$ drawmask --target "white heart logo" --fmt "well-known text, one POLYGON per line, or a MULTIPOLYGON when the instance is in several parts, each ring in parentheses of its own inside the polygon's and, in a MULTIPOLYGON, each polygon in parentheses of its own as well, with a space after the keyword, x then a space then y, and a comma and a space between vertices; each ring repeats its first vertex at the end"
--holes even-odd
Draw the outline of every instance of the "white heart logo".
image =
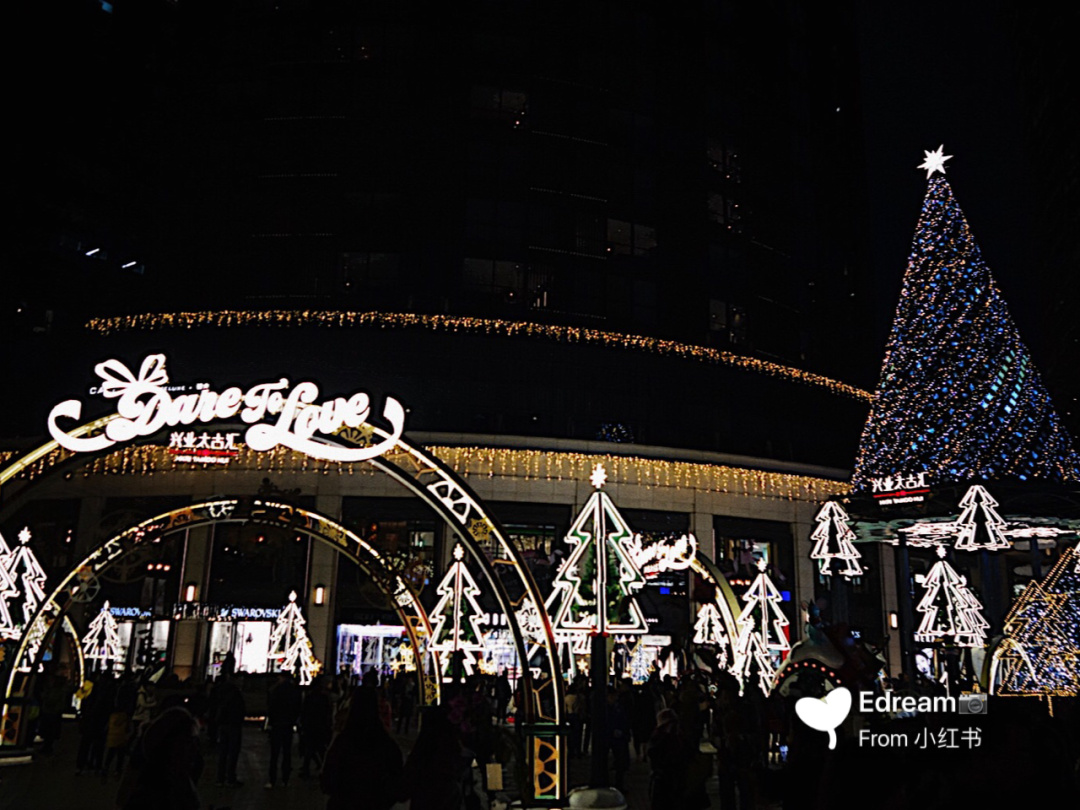
POLYGON ((830 692, 823 698, 804 697, 798 700, 795 705, 796 714, 808 726, 816 730, 829 732, 829 749, 836 749, 836 737, 834 729, 844 721, 850 712, 852 701, 851 691, 844 687, 838 687, 830 692))

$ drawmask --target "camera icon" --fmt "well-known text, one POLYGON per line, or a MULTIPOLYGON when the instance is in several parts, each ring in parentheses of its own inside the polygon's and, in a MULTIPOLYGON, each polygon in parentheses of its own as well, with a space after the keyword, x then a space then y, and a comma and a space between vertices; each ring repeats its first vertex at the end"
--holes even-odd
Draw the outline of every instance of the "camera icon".
POLYGON ((966 693, 959 696, 958 707, 958 713, 962 715, 986 715, 988 707, 988 696, 985 694, 966 693))

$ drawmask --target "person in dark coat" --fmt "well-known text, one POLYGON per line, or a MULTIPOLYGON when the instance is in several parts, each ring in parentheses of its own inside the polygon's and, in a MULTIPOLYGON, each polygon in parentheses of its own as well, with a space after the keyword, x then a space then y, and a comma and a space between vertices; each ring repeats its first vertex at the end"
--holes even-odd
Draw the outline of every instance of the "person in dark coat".
POLYGON ((279 757, 281 764, 280 776, 282 785, 287 785, 291 771, 291 757, 293 733, 301 713, 301 695, 299 687, 289 673, 280 673, 277 682, 269 694, 267 714, 270 737, 270 750, 269 777, 266 787, 272 788, 276 785, 279 757))
POLYGON ((463 800, 463 783, 466 769, 457 730, 451 722, 446 709, 442 706, 430 706, 422 711, 419 735, 405 765, 405 789, 401 798, 409 798, 411 810, 460 810, 463 800))
POLYGON ((218 785, 227 784, 233 786, 241 785, 237 777, 237 769, 240 751, 242 746, 242 726, 246 711, 246 705, 235 675, 222 675, 223 682, 218 693, 217 716, 218 738, 218 756, 217 779, 218 785))
POLYGON ((664 709, 657 716, 655 729, 650 738, 647 751, 652 770, 651 789, 651 810, 680 810, 683 805, 683 796, 685 789, 685 773, 686 769, 685 744, 679 729, 678 717, 672 709, 664 709))
POLYGON ((116 804, 124 810, 197 810, 202 803, 196 786, 203 766, 198 740, 198 724, 186 709, 175 707, 167 710, 147 726, 133 755, 128 779, 122 782, 116 804))
POLYGON ((330 742, 333 730, 333 704, 330 693, 330 676, 324 676, 317 679, 303 701, 300 719, 301 735, 301 746, 303 759, 300 771, 301 778, 309 778, 311 774, 311 765, 314 761, 316 770, 321 769, 327 748, 330 742))
POLYGON ((379 716, 378 697, 374 688, 361 686, 354 690, 344 728, 332 743, 326 757, 320 780, 321 791, 329 796, 326 810, 388 810, 395 802, 402 790, 402 755, 399 747, 386 730, 379 716))

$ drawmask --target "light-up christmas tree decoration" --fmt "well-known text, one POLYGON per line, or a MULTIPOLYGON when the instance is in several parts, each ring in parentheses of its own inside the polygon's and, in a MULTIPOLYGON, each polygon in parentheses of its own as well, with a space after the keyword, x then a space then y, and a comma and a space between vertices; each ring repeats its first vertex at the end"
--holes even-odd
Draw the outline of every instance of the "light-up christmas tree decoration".
POLYGON ((44 586, 46 578, 46 574, 29 545, 32 535, 27 527, 19 533, 19 544, 11 554, 11 561, 8 567, 8 573, 17 581, 23 595, 22 611, 24 624, 28 625, 45 598, 44 586))
POLYGON ((445 680, 451 680, 458 674, 451 671, 454 659, 460 658, 464 676, 472 674, 477 663, 475 653, 484 650, 484 613, 476 598, 480 593, 480 589, 463 561, 464 551, 461 544, 456 544, 453 551, 454 560, 437 589, 440 598, 431 614, 437 618, 432 631, 432 642, 429 648, 441 654, 441 665, 445 680))
POLYGON ((745 605, 736 621, 738 635, 734 648, 731 672, 740 682, 740 693, 745 690, 746 683, 754 672, 758 674, 759 686, 766 696, 770 694, 777 669, 791 648, 786 632, 789 622, 780 607, 782 597, 766 573, 766 562, 762 559, 757 562, 759 573, 743 596, 745 605))
POLYGON ((1007 478, 1023 480, 1080 481, 1080 457, 1056 413, 944 175, 944 156, 940 150, 927 154, 928 188, 903 282, 902 293, 887 346, 882 373, 862 435, 853 481, 856 490, 870 489, 872 479, 925 469, 934 483, 1007 478))
POLYGON ((720 612, 716 604, 711 602, 706 602, 699 607, 694 627, 693 643, 702 646, 710 646, 715 648, 716 660, 720 669, 726 669, 728 662, 728 652, 730 641, 720 612))
POLYGON ((1080 695, 1080 556, 1075 549, 1066 549, 1042 583, 1032 581, 1016 601, 1005 619, 1004 638, 995 651, 992 670, 992 690, 997 694, 1048 697, 1080 695))
POLYGON ((633 594, 644 585, 645 579, 627 547, 633 535, 628 525, 602 487, 606 481, 606 473, 601 465, 596 465, 590 478, 594 491, 572 524, 565 539, 575 549, 560 567, 552 583, 560 595, 551 602, 558 605, 552 621, 553 628, 558 636, 580 640, 595 632, 629 635, 647 633, 647 625, 644 616, 633 594))
POLYGON ((999 504, 981 485, 973 485, 959 503, 962 511, 957 520, 958 533, 955 548, 964 551, 989 550, 1006 550, 1010 548, 1010 544, 1003 533, 1009 526, 997 513, 994 508, 999 504))
POLYGON ((99 671, 110 671, 123 661, 124 655, 117 622, 110 612, 110 603, 106 601, 98 614, 91 622, 82 643, 85 660, 97 661, 99 671))
POLYGON ((818 561, 821 573, 827 575, 837 573, 846 578, 851 578, 863 575, 863 570, 858 561, 861 556, 854 546, 855 534, 850 528, 848 515, 841 505, 834 501, 827 501, 815 517, 818 524, 809 538, 815 542, 810 557, 818 561))
POLYGON ((937 552, 940 559, 933 565, 923 581, 925 592, 916 609, 923 617, 915 635, 917 641, 925 643, 949 642, 961 647, 981 647, 985 645, 985 632, 988 626, 982 616, 982 606, 968 588, 966 579, 958 574, 944 558, 947 550, 939 545, 937 552))
POLYGON ((16 622, 16 617, 12 613, 9 603, 20 593, 15 577, 10 571, 15 555, 0 533, 0 640, 7 638, 16 638, 19 634, 16 622))
POLYGON ((294 591, 289 594, 289 604, 282 610, 272 631, 269 646, 268 658, 276 664, 280 672, 298 673, 300 685, 309 685, 321 669, 321 664, 314 655, 311 641, 305 627, 306 623, 296 602, 297 593, 294 591))

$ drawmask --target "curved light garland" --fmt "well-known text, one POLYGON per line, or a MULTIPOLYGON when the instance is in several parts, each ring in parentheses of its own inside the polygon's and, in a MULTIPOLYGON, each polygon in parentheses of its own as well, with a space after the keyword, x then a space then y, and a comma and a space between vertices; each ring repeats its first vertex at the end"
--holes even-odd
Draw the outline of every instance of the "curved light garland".
POLYGON ((278 310, 256 311, 224 310, 142 314, 91 319, 86 325, 90 331, 105 335, 129 331, 149 331, 211 327, 294 327, 313 326, 333 328, 370 327, 385 329, 417 329, 426 331, 508 337, 520 337, 563 343, 588 345, 642 352, 716 365, 723 365, 822 388, 833 394, 865 402, 873 400, 870 392, 829 378, 780 364, 697 345, 645 336, 575 327, 460 316, 317 310, 278 310))

